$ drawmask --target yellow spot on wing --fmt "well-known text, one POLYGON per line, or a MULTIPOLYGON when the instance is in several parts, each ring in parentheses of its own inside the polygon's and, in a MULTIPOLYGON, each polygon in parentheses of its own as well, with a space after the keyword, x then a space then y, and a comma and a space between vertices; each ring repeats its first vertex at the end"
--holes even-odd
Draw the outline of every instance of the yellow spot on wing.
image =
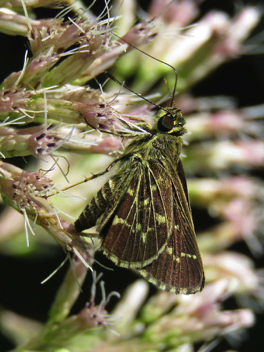
POLYGON ((127 193, 132 196, 134 195, 134 190, 130 188, 127 190, 127 193))
POLYGON ((115 184, 114 183, 111 179, 108 181, 110 189, 112 190, 114 188, 115 184))
POLYGON ((146 233, 141 233, 141 238, 144 244, 146 241, 146 237, 147 237, 146 233))
POLYGON ((175 256, 174 254, 173 256, 173 260, 177 262, 178 263, 180 263, 180 258, 175 256))
POLYGON ((159 214, 156 214, 155 217, 156 217, 156 221, 160 224, 164 224, 166 221, 166 217, 159 214))
POLYGON ((181 255, 181 257, 186 257, 194 259, 197 259, 197 256, 195 255, 193 255, 185 253, 182 252, 181 255))
POLYGON ((126 221, 127 220, 125 220, 121 218, 120 218, 116 215, 113 220, 112 225, 121 224, 127 224, 125 225, 129 226, 126 221))
POLYGON ((154 191, 158 190, 157 189, 157 185, 155 184, 151 186, 151 189, 154 191))
POLYGON ((166 250, 167 253, 171 255, 173 252, 173 248, 171 247, 167 247, 166 250))
POLYGON ((145 199, 144 201, 140 201, 140 206, 143 207, 149 204, 150 202, 150 198, 145 199))
POLYGON ((141 223, 137 223, 136 225, 136 229, 137 231, 141 231, 142 227, 142 224, 141 223))

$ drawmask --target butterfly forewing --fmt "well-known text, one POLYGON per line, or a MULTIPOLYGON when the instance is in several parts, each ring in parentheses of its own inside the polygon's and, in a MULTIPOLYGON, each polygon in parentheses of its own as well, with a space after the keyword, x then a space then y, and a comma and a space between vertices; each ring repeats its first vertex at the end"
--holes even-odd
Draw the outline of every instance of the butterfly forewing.
POLYGON ((172 209, 172 186, 170 181, 166 187, 163 183, 166 171, 160 164, 151 166, 147 163, 138 162, 138 166, 134 164, 134 175, 123 197, 119 199, 118 205, 112 215, 110 219, 98 228, 103 239, 102 248, 105 254, 116 263, 121 266, 139 268, 144 266, 154 261, 164 249, 172 232, 172 220, 173 216, 172 209))
POLYGON ((160 288, 160 289, 172 292, 188 294, 198 292, 202 290, 204 283, 204 275, 201 260, 199 254, 191 249, 185 240, 185 236, 181 227, 179 227, 179 231, 175 226, 173 233, 168 242, 168 244, 163 252, 159 255, 158 259, 149 264, 139 271, 142 276, 152 283, 160 288), (183 237, 181 241, 177 241, 179 237, 183 237))
MULTIPOLYGON (((197 243, 191 216, 187 211, 190 211, 186 183, 182 184, 177 172, 173 178, 173 185, 174 189, 173 200, 173 215, 174 220, 172 233, 165 249, 156 260, 139 271, 141 275, 161 289, 172 292, 189 294, 201 291, 204 285, 204 275, 202 262, 197 243)), ((182 177, 185 177, 181 163, 178 167, 182 177)))

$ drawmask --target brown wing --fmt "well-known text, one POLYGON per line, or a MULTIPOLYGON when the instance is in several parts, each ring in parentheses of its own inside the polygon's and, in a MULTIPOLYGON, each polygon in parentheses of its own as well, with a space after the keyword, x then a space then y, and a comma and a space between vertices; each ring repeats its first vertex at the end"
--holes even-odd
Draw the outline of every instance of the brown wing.
MULTIPOLYGON (((173 220, 173 188, 171 182, 164 183, 167 178, 167 172, 160 163, 154 161, 145 163, 139 162, 133 169, 133 176, 129 185, 123 197, 119 200, 118 205, 113 212, 110 219, 99 224, 98 229, 103 240, 101 248, 107 256, 119 266, 126 267, 141 268, 149 264, 159 256, 166 246, 172 232, 173 220)), ((115 194, 115 188, 111 191, 115 194)), ((117 190, 120 186, 116 185, 117 190)), ((103 220, 104 214, 101 217, 103 220)))
POLYGON ((202 260, 199 251, 189 206, 186 183, 183 169, 181 164, 180 164, 181 180, 176 173, 172 180, 173 188, 173 211, 174 217, 173 228, 173 232, 164 251, 159 256, 156 260, 139 271, 142 276, 161 289, 172 292, 188 294, 197 292, 202 290, 204 286, 204 276, 202 260), (184 185, 181 181, 183 177, 184 185))
POLYGON ((190 205, 188 191, 187 185, 186 178, 184 170, 181 159, 179 159, 177 166, 177 174, 180 180, 182 187, 183 188, 186 199, 190 207, 190 205))

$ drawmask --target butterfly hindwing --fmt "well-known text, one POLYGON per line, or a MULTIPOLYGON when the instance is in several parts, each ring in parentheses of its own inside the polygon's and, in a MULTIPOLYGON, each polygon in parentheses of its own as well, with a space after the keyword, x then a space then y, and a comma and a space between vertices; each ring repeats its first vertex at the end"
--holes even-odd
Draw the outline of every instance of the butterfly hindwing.
POLYGON ((126 191, 131 184, 133 176, 130 172, 127 172, 126 167, 126 162, 120 160, 119 164, 123 165, 123 168, 114 176, 108 180, 92 199, 87 205, 79 217, 75 222, 75 227, 78 232, 88 229, 96 225, 99 232, 106 224, 107 224, 113 213, 118 206, 120 201, 123 197, 126 191))
POLYGON ((108 180, 104 185, 99 191, 92 199, 87 205, 79 217, 75 222, 75 228, 77 232, 80 232, 86 229, 88 229, 96 225, 96 223, 99 217, 104 213, 107 206, 107 200, 111 195, 112 191, 111 190, 111 184, 108 180))

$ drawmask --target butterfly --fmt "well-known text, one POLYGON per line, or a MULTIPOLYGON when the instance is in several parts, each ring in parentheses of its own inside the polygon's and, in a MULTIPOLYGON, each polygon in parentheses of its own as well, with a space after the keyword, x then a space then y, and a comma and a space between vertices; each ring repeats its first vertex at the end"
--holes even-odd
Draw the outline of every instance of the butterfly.
POLYGON ((113 162, 117 168, 116 174, 110 178, 87 205, 75 223, 75 228, 78 233, 95 225, 101 239, 101 245, 100 250, 117 265, 121 267, 134 269, 148 281, 160 289, 178 294, 192 294, 203 290, 205 280, 202 261, 197 242, 191 212, 186 180, 180 156, 182 145, 182 135, 187 132, 184 126, 185 122, 181 112, 176 106, 164 108, 160 107, 153 126, 145 123, 136 124, 140 129, 140 133, 131 134, 131 141, 126 145, 123 155, 113 162))

